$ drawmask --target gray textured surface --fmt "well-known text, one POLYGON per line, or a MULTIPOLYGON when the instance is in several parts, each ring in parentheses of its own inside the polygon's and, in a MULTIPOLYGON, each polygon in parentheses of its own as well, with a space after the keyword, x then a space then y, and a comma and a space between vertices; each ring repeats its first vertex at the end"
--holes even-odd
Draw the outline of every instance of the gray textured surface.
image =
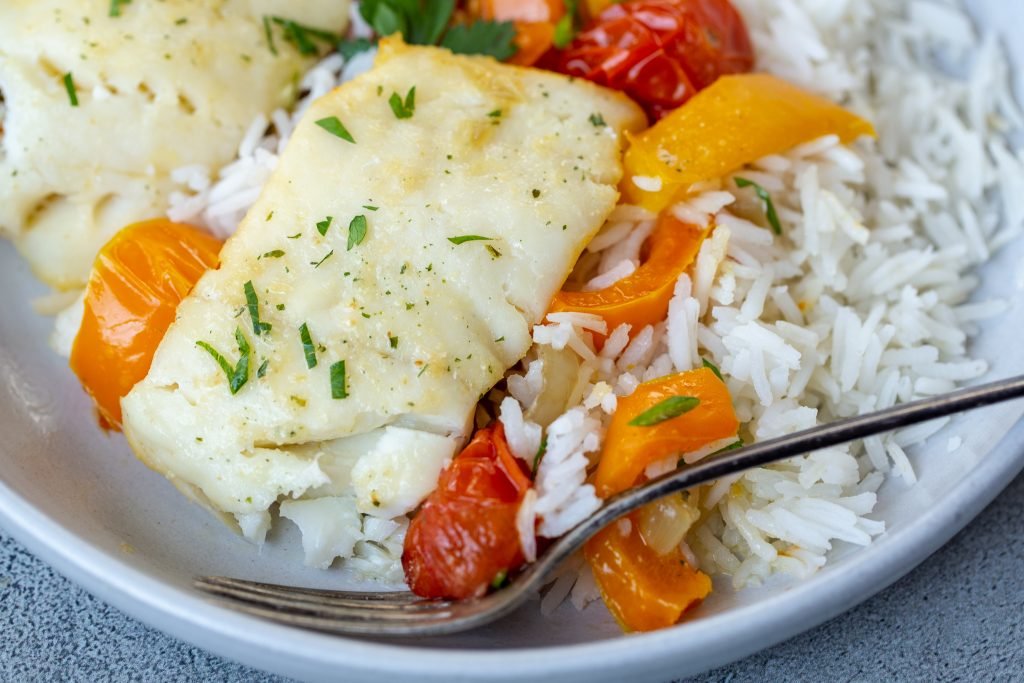
MULTIPOLYGON (((1016 480, 985 512, 947 546, 897 584, 852 611, 808 633, 728 667, 708 673, 698 681, 873 681, 1020 680, 1024 677, 1024 646, 1020 621, 1024 605, 1024 475, 1016 480)), ((152 630, 95 599, 50 570, 11 539, 0 532, 0 681, 279 681, 283 680, 224 660, 152 630)))

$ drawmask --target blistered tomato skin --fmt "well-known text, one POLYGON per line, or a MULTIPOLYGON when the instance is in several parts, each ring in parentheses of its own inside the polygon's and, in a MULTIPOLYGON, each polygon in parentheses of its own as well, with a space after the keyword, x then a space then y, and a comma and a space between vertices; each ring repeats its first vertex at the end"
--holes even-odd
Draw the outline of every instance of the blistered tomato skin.
POLYGON ((412 521, 406 535, 402 560, 407 582, 414 593, 422 597, 460 599, 483 596, 497 577, 518 568, 524 561, 516 525, 516 516, 523 498, 530 485, 530 480, 520 464, 508 450, 502 427, 498 422, 480 431, 442 474, 437 489, 430 495, 412 521))
POLYGON ((636 0, 607 7, 580 33, 566 49, 553 56, 552 68, 568 75, 584 78, 626 93, 643 106, 653 121, 659 119, 723 75, 747 72, 754 67, 754 53, 746 27, 739 13, 727 0, 636 0))
POLYGON ((103 425, 119 430, 121 422, 120 400, 147 374, 156 349, 174 318, 177 306, 206 271, 217 266, 221 242, 198 228, 159 219, 131 225, 121 230, 102 248, 95 261, 86 290, 83 319, 71 351, 70 366, 95 402, 103 425))

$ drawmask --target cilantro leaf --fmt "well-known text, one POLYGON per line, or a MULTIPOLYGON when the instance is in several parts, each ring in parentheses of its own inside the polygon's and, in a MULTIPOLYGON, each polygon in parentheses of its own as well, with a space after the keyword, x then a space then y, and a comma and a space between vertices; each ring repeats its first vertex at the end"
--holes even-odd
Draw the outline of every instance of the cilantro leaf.
POLYGON ((516 53, 517 49, 513 43, 516 35, 516 31, 513 22, 477 21, 471 24, 455 26, 449 29, 439 44, 458 54, 480 54, 489 55, 499 60, 504 60, 511 57, 516 53))

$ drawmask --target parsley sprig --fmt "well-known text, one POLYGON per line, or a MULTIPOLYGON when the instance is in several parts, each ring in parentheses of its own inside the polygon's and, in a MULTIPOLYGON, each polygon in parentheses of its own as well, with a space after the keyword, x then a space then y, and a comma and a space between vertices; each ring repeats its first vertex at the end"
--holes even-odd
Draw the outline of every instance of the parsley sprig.
POLYGON ((774 234, 778 235, 782 234, 781 224, 774 204, 770 193, 763 187, 757 183, 748 179, 740 177, 735 177, 734 180, 737 187, 742 189, 749 187, 753 188, 756 194, 764 203, 766 216, 774 234))
MULTIPOLYGON (((449 26, 456 4, 455 0, 363 0, 360 5, 360 14, 379 36, 388 36, 399 32, 407 43, 421 45, 441 45, 457 53, 490 55, 500 60, 508 59, 515 54, 515 28, 512 22, 500 22, 477 20, 471 23, 449 26)), ((339 51, 348 57, 371 47, 373 43, 363 40, 343 42, 339 46, 339 51)))
POLYGON ((231 366, 227 359, 211 345, 204 341, 197 341, 196 345, 208 352, 224 372, 228 380, 230 393, 234 396, 246 384, 249 378, 249 371, 251 347, 248 341, 242 332, 241 328, 236 328, 235 337, 240 355, 239 359, 235 365, 231 366))

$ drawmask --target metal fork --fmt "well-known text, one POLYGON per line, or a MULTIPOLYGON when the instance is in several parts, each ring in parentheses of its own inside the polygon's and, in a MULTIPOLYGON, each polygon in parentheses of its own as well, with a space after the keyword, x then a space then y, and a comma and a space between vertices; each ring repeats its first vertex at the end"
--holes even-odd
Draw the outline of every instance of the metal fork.
POLYGON ((668 495, 733 474, 826 447, 833 446, 967 410, 1024 397, 1024 375, 908 403, 860 416, 847 418, 729 452, 657 478, 607 500, 599 510, 549 546, 542 556, 503 588, 484 597, 465 601, 424 600, 408 592, 343 592, 274 585, 224 577, 199 577, 194 582, 195 587, 214 595, 236 609, 288 625, 336 633, 381 636, 418 636, 448 634, 478 627, 508 615, 536 593, 555 569, 603 527, 644 505, 668 495))

